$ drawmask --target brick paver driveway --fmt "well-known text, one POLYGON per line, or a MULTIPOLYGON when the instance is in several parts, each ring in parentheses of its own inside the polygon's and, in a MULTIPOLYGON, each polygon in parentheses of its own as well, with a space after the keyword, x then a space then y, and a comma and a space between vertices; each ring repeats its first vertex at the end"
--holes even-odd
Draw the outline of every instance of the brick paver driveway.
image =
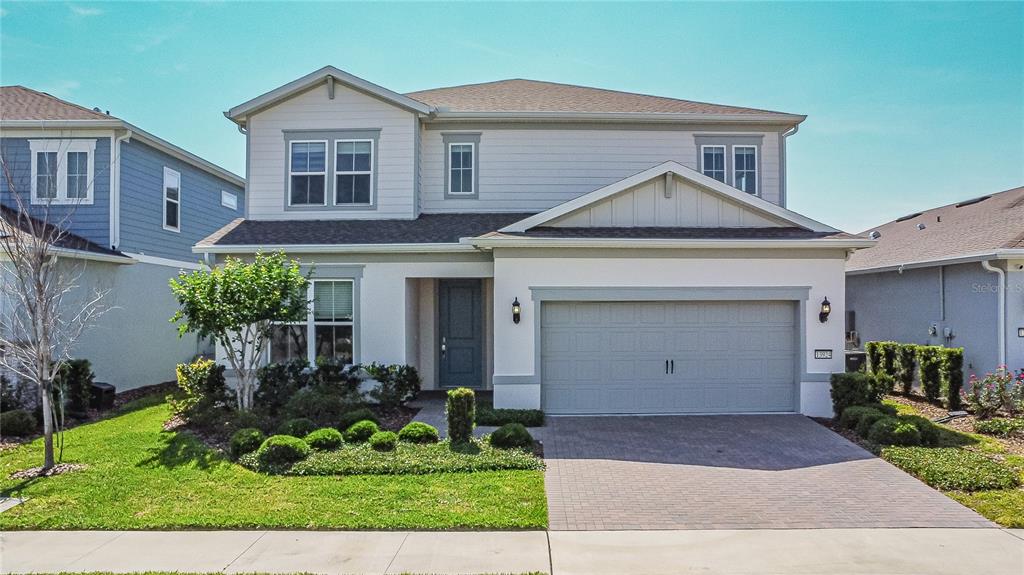
POLYGON ((543 441, 547 466, 546 483, 551 529, 564 530, 918 527, 992 527, 985 519, 806 417, 795 415, 756 415, 748 416, 549 417, 546 426, 535 433, 543 441))

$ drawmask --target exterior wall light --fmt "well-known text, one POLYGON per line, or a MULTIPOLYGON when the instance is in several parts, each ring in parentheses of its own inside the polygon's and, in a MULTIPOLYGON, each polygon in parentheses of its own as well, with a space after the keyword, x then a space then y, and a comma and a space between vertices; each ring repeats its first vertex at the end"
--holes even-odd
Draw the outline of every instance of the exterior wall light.
POLYGON ((832 310, 831 305, 829 301, 826 297, 821 304, 819 316, 819 322, 823 323, 827 322, 832 310))
POLYGON ((515 324, 520 324, 521 314, 522 308, 520 303, 516 297, 512 304, 512 319, 515 324))

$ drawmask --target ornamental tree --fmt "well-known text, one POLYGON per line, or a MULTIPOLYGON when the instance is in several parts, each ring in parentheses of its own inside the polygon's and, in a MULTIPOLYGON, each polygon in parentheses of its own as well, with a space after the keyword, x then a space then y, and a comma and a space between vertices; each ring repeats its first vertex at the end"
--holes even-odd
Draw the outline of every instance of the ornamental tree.
POLYGON ((308 279, 302 275, 297 261, 288 261, 283 252, 269 254, 257 253, 253 262, 246 262, 229 256, 221 267, 180 273, 178 277, 170 281, 170 287, 178 301, 179 308, 170 321, 178 324, 179 336, 196 332, 201 337, 211 337, 224 351, 237 379, 237 399, 239 410, 251 410, 256 383, 256 373, 276 324, 305 320, 309 303, 307 292, 308 279))

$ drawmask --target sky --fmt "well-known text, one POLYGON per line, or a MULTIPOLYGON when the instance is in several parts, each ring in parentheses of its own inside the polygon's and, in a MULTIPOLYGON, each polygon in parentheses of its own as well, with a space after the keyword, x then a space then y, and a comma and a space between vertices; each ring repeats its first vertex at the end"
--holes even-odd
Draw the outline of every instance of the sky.
POLYGON ((97 107, 244 176, 244 136, 222 115, 223 111, 328 64, 398 92, 508 78, 530 78, 803 114, 809 117, 788 142, 788 208, 854 233, 912 212, 1024 185, 1024 3, 593 3, 429 3, 35 2, 0 1, 0 85, 25 85, 89 107, 97 107))

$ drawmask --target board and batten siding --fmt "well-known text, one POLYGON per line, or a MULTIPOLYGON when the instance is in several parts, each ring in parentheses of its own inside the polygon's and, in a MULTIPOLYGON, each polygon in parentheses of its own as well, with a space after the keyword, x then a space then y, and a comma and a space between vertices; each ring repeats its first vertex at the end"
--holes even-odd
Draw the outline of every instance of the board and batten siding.
MULTIPOLYGON (((250 116, 247 121, 248 140, 249 218, 257 220, 276 219, 390 219, 413 218, 415 214, 415 179, 417 119, 414 114, 376 98, 340 85, 335 86, 334 99, 329 99, 326 85, 319 86, 250 116), (287 152, 284 131, 321 130, 379 130, 380 134, 376 154, 377 175, 373 209, 359 208, 351 209, 337 208, 306 210, 285 208, 288 190, 287 175, 287 152)), ((334 152, 329 145, 328 154, 334 152)))
POLYGON ((140 142, 130 141, 121 144, 121 162, 120 251, 136 253, 188 262, 198 261, 199 256, 190 251, 193 245, 236 218, 243 217, 245 198, 243 189, 228 181, 220 178, 140 142), (163 229, 163 179, 165 166, 181 174, 180 233, 163 229), (237 199, 237 209, 222 206, 221 200, 221 191, 233 192, 237 199))
POLYGON ((476 130, 472 125, 440 126, 427 123, 421 131, 421 208, 424 213, 462 212, 516 212, 545 210, 669 160, 697 169, 699 164, 695 136, 712 134, 716 136, 763 134, 759 157, 761 197, 780 205, 779 131, 730 130, 730 131, 646 129, 598 129, 591 127, 560 126, 552 129, 530 128, 513 129, 488 127, 476 130), (445 197, 444 150, 443 136, 447 133, 479 133, 479 198, 455 199, 445 197))
MULTIPOLYGON (((50 205, 49 222, 67 221, 66 229, 103 247, 110 247, 109 217, 110 175, 112 164, 110 154, 110 138, 105 136, 88 137, 48 138, 42 136, 37 138, 0 138, 0 154, 10 170, 15 189, 28 202, 31 196, 31 158, 30 139, 40 139, 75 140, 82 139, 95 140, 95 156, 93 160, 93 180, 89 183, 93 199, 91 204, 60 205, 56 204, 50 205)), ((15 208, 16 202, 9 191, 7 177, 0 177, 0 197, 5 205, 15 208)), ((38 216, 42 214, 43 206, 32 206, 32 213, 38 216)))

